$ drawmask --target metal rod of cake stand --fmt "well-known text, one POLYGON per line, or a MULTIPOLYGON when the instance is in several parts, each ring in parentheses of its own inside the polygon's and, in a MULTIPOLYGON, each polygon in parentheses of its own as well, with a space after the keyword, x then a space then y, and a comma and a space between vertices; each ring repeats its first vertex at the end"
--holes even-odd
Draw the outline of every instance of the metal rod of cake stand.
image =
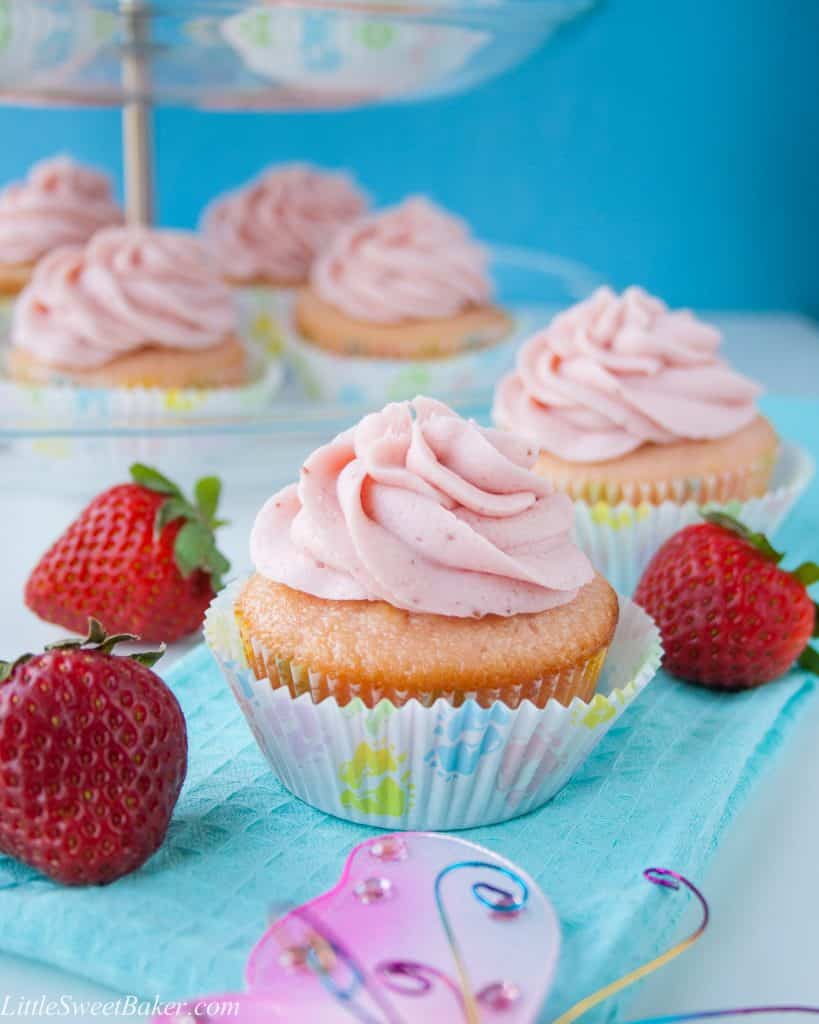
POLYGON ((148 50, 149 34, 149 13, 143 0, 120 0, 120 9, 123 16, 125 42, 122 61, 122 76, 124 89, 129 99, 123 107, 122 118, 122 131, 125 184, 125 206, 128 223, 151 224, 154 214, 153 122, 150 98, 150 70, 148 50))

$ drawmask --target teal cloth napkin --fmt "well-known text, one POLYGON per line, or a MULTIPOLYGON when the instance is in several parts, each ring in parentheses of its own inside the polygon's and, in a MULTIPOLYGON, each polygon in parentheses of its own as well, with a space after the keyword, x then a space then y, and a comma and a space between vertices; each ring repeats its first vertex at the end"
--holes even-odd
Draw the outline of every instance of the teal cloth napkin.
MULTIPOLYGON (((141 871, 106 888, 63 889, 8 858, 0 858, 0 949, 52 964, 127 993, 169 999, 242 987, 243 968, 249 951, 265 929, 271 909, 297 905, 334 884, 350 849, 373 832, 326 816, 292 797, 267 767, 208 650, 199 647, 167 674, 187 716, 190 741, 190 772, 164 847, 141 871)), ((716 695, 660 676, 622 717, 572 781, 549 805, 521 819, 461 834, 508 857, 531 873, 551 898, 561 919, 564 943, 557 983, 543 1016, 545 1022, 579 998, 653 955, 670 936, 688 902, 684 895, 658 890, 641 879, 643 867, 669 866, 700 882, 724 831, 813 692, 813 682, 796 671, 781 682, 741 695, 716 695)), ((819 401, 769 400, 767 408, 785 437, 799 437, 819 456, 819 401)), ((779 536, 794 561, 815 555, 819 486, 815 482, 779 536)), ((611 1003, 592 1020, 613 1020, 618 1006, 611 1003)))

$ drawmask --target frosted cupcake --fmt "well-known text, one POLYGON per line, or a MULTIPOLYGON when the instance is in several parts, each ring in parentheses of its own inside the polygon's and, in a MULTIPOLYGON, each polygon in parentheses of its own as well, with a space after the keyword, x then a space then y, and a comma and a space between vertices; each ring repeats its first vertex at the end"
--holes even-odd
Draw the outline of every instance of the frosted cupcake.
POLYGON ((25 181, 9 185, 0 192, 0 297, 14 297, 28 284, 38 260, 59 246, 84 243, 99 229, 122 222, 121 212, 112 195, 110 179, 104 174, 76 163, 68 157, 58 157, 34 164, 25 181))
MULTIPOLYGON (((465 224, 423 198, 413 198, 388 211, 362 219, 340 231, 313 267, 309 286, 300 292, 294 308, 294 323, 300 342, 298 354, 310 357, 318 391, 327 397, 337 397, 338 382, 351 377, 372 385, 361 397, 387 400, 399 375, 414 364, 420 365, 430 378, 422 381, 441 393, 451 389, 446 385, 459 379, 464 389, 481 385, 479 367, 492 361, 481 356, 509 336, 513 325, 510 317, 493 303, 488 252, 472 238, 465 224), (315 358, 318 351, 336 358, 322 360, 315 358)), ((419 379, 417 370, 408 379, 419 379)))
POLYGON ((293 288, 306 284, 313 262, 341 227, 363 215, 367 205, 364 195, 347 175, 320 171, 301 163, 270 168, 249 184, 217 200, 208 207, 203 217, 202 230, 227 280, 235 285, 293 288))
POLYGON ((552 797, 650 680, 661 659, 657 631, 644 611, 617 596, 571 539, 573 503, 530 470, 537 452, 521 439, 462 419, 434 400, 390 404, 314 452, 302 466, 299 482, 274 495, 259 512, 250 538, 255 574, 220 593, 208 612, 204 633, 261 748, 284 784, 296 795, 327 812, 371 825, 428 829, 469 827, 523 814, 552 797))
POLYGON ((698 518, 703 504, 727 507, 755 529, 774 532, 810 479, 812 465, 808 455, 790 445, 781 446, 773 427, 756 409, 760 386, 730 368, 719 356, 720 333, 688 311, 673 311, 637 287, 618 295, 603 287, 586 300, 560 315, 519 349, 516 370, 498 382, 493 409, 495 423, 530 439, 541 452, 534 470, 576 500, 575 535, 592 560, 622 593, 631 593, 645 565, 667 537, 698 518))
POLYGON ((515 371, 498 383, 493 412, 497 424, 527 437, 541 448, 536 470, 577 499, 640 503, 743 500, 766 493, 780 444, 774 430, 758 412, 755 401, 762 388, 726 365, 719 357, 720 333, 688 311, 673 311, 639 288, 629 288, 620 296, 603 287, 586 300, 557 317, 521 347, 515 371))
POLYGON ((440 403, 418 397, 414 402, 390 405, 316 451, 304 464, 299 482, 271 498, 258 515, 251 538, 251 554, 257 571, 239 598, 236 609, 247 655, 258 674, 297 693, 300 684, 292 666, 309 666, 313 699, 333 696, 341 705, 358 696, 371 706, 384 696, 397 706, 413 697, 427 705, 442 696, 457 704, 470 697, 485 705, 499 699, 514 707, 524 698, 541 707, 552 695, 564 703, 591 695, 617 621, 617 597, 571 540, 572 503, 528 470, 535 451, 519 440, 461 419, 440 403))
POLYGON ((203 245, 192 234, 131 226, 102 230, 86 245, 60 248, 41 261, 15 308, 7 368, 16 381, 35 384, 66 383, 88 387, 199 388, 240 386, 250 381, 253 371, 249 354, 236 334, 236 319, 230 290, 222 281, 203 245))
POLYGON ((322 171, 303 164, 290 164, 270 168, 249 184, 214 201, 206 210, 202 220, 202 232, 227 281, 238 289, 244 331, 274 354, 280 349, 283 326, 295 289, 307 283, 313 262, 342 226, 358 218, 368 208, 365 196, 347 175, 322 171))

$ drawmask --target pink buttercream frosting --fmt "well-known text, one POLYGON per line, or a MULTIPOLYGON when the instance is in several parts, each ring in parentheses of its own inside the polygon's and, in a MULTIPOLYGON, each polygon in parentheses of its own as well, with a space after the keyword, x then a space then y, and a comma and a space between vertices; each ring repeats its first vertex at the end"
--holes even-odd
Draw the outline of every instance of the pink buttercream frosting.
POLYGON ((100 228, 122 222, 121 211, 112 196, 110 180, 106 175, 76 163, 68 157, 59 157, 34 164, 25 181, 9 185, 0 192, 0 263, 9 265, 35 262, 44 254, 61 245, 84 243, 100 228))
POLYGON ((203 232, 226 276, 237 281, 268 280, 277 283, 298 285, 306 282, 313 261, 343 225, 361 216, 367 209, 366 197, 345 174, 318 171, 306 165, 295 164, 273 168, 245 187, 217 200, 206 210, 203 220, 203 232))
POLYGON ((424 198, 415 197, 386 212, 361 219, 339 232, 330 246, 315 263, 311 276, 311 285, 319 298, 354 319, 382 323, 447 318, 473 306, 485 305, 492 297, 487 251, 472 239, 466 225, 424 198))
POLYGON ((535 613, 569 602, 595 575, 587 558, 572 541, 573 507, 569 497, 553 492, 549 484, 530 471, 537 452, 514 435, 482 427, 461 418, 437 401, 420 397, 411 402, 390 404, 314 452, 304 464, 299 481, 274 495, 259 512, 251 536, 251 556, 258 572, 291 588, 330 600, 382 600, 400 609, 458 617, 535 613))
POLYGON ((758 385, 734 371, 717 356, 721 337, 715 328, 697 319, 689 310, 670 311, 663 302, 635 286, 618 295, 604 286, 587 299, 554 318, 551 323, 521 346, 515 371, 501 380, 496 390, 493 412, 495 423, 529 438, 557 457, 574 462, 596 462, 621 457, 648 442, 663 444, 683 440, 717 439, 732 434, 751 422, 757 414, 755 400, 761 390, 758 385))
POLYGON ((133 226, 106 229, 96 234, 86 246, 70 246, 56 250, 38 263, 30 283, 21 294, 14 309, 11 342, 45 363, 75 369, 99 367, 128 352, 150 345, 192 350, 209 348, 223 341, 236 330, 236 317, 230 289, 225 285, 205 246, 193 234, 133 226))

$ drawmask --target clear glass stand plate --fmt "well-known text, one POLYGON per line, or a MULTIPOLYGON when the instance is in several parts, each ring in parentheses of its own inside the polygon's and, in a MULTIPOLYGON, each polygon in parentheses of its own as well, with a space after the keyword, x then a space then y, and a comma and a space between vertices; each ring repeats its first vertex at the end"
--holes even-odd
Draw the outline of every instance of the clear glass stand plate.
POLYGON ((465 90, 514 67, 543 44, 557 27, 591 8, 597 0, 325 0, 287 2, 231 0, 0 0, 0 102, 83 105, 118 105, 133 99, 213 109, 336 109, 401 100, 416 100, 465 90), (136 61, 149 70, 135 79, 122 70, 136 61))
MULTIPOLYGON (((263 482, 265 488, 290 480, 306 454, 373 409, 373 403, 336 405, 303 398, 293 377, 266 407, 238 415, 198 417, 195 411, 176 411, 165 420, 153 418, 150 422, 118 421, 98 414, 99 405, 90 404, 85 413, 62 420, 46 400, 24 414, 10 414, 8 404, 0 402, 0 472, 6 485, 49 493, 91 493, 108 483, 125 477, 129 463, 136 460, 152 462, 174 477, 189 478, 192 472, 218 472, 236 488, 246 489, 263 482)), ((512 247, 492 246, 492 269, 499 301, 529 332, 546 323, 552 314, 587 295, 600 282, 590 270, 565 258, 512 247)), ((463 413, 487 421, 492 390, 491 386, 479 391, 433 395, 447 401, 463 413)), ((515 346, 511 345, 507 356, 510 367, 513 361, 515 346)), ((17 386, 0 378, 0 388, 17 386)))

